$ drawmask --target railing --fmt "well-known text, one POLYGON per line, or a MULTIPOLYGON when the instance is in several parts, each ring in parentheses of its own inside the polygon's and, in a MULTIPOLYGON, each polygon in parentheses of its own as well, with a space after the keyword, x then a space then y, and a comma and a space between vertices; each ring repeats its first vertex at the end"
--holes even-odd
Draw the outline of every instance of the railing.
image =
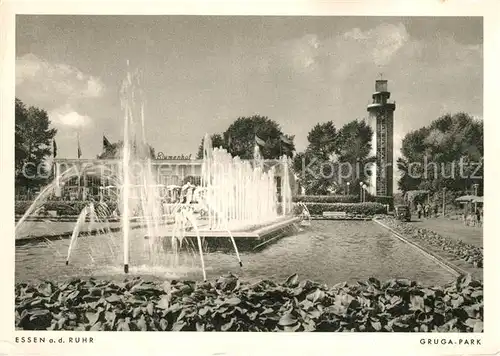
POLYGON ((366 105, 369 106, 374 106, 388 104, 396 104, 396 101, 394 100, 386 100, 384 104, 384 102, 374 102, 373 100, 369 100, 366 105))

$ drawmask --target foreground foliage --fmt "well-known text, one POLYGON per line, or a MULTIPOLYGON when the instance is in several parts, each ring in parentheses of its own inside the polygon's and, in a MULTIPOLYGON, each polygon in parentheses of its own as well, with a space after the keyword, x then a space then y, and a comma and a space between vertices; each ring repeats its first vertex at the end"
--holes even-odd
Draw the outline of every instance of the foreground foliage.
POLYGON ((392 219, 384 219, 383 222, 404 235, 414 239, 421 240, 432 246, 434 246, 455 256, 456 258, 461 259, 477 268, 483 268, 483 249, 449 237, 438 234, 428 229, 416 227, 410 224, 392 219))
POLYGON ((37 285, 20 283, 16 285, 16 327, 20 329, 148 331, 318 331, 445 332, 483 332, 483 287, 482 282, 471 280, 470 276, 460 278, 455 282, 443 287, 425 287, 406 279, 390 280, 383 283, 374 278, 352 285, 341 283, 330 288, 308 280, 300 282, 295 274, 280 284, 266 280, 253 285, 240 281, 236 276, 228 274, 213 282, 176 281, 164 283, 147 282, 138 278, 120 283, 105 281, 77 279, 61 283, 43 282, 37 285))

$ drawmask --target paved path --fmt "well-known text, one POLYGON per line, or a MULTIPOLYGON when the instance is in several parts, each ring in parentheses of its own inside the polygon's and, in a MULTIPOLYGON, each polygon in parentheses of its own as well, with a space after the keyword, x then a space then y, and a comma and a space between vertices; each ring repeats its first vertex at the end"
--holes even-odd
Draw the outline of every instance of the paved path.
POLYGON ((483 247, 483 228, 481 227, 465 226, 463 222, 459 220, 454 220, 439 218, 428 218, 430 219, 413 220, 411 223, 418 227, 429 229, 441 235, 458 240, 461 240, 466 243, 479 247, 483 247))

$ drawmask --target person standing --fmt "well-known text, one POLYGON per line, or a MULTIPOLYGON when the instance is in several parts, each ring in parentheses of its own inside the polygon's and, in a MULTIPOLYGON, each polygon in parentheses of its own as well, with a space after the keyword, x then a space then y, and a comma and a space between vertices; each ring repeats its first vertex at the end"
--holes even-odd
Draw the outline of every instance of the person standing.
POLYGON ((421 219, 422 213, 422 206, 419 202, 417 206, 417 211, 418 219, 421 219))

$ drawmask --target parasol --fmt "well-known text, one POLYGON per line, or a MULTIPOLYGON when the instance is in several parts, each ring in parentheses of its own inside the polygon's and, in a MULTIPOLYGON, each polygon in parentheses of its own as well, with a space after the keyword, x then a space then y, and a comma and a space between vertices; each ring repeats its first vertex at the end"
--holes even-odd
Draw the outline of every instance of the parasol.
POLYGON ((474 195, 466 195, 459 197, 455 199, 455 201, 460 202, 471 202, 478 197, 474 195))

